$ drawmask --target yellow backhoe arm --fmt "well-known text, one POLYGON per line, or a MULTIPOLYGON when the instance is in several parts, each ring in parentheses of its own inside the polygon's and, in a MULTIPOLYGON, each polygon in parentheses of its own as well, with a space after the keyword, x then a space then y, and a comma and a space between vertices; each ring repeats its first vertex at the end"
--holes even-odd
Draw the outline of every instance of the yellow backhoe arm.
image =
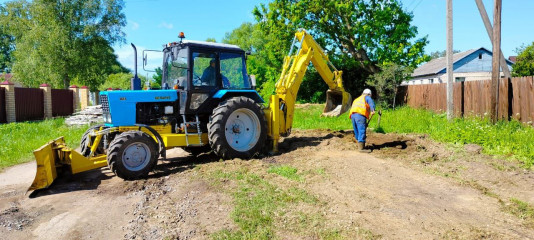
POLYGON ((284 59, 283 67, 281 75, 275 86, 276 86, 275 94, 271 96, 269 107, 265 112, 269 128, 269 135, 273 140, 273 152, 277 152, 277 144, 280 136, 286 136, 290 134, 292 126, 296 99, 298 91, 309 64, 311 61, 318 72, 329 88, 325 107, 322 116, 338 116, 349 110, 351 102, 351 95, 345 91, 342 81, 342 71, 338 71, 332 64, 324 51, 311 36, 304 30, 299 30, 295 35, 289 54, 284 59))

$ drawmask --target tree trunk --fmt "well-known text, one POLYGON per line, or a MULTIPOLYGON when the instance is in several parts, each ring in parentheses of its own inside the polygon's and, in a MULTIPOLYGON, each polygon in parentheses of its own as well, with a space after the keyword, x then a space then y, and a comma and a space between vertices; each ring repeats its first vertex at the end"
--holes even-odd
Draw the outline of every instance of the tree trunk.
POLYGON ((64 75, 63 78, 64 89, 68 89, 70 85, 70 79, 68 75, 64 75))

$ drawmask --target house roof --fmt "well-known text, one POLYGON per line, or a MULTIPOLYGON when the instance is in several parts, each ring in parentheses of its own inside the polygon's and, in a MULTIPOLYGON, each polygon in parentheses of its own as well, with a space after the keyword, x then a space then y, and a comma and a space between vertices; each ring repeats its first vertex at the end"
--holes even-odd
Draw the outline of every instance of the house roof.
MULTIPOLYGON (((446 69, 447 61, 446 57, 441 57, 432 60, 426 63, 414 70, 412 77, 430 75, 438 74, 440 72, 446 69)), ((468 50, 460 53, 453 54, 453 64, 454 64, 461 60, 478 51, 478 50, 482 50, 488 52, 492 56, 492 52, 482 47, 481 48, 468 50)), ((511 61, 507 60, 508 64, 513 64, 511 61)))

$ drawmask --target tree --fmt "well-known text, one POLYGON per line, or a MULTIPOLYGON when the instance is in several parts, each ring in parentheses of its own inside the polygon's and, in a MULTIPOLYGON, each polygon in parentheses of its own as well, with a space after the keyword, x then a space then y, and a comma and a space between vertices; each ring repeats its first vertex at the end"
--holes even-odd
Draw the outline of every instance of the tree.
MULTIPOLYGON (((129 90, 131 86, 131 78, 134 76, 130 73, 112 73, 114 74, 109 74, 106 78, 104 82, 98 89, 102 91, 104 91, 108 89, 114 89, 129 90)), ((143 86, 144 87, 147 80, 145 76, 138 76, 141 80, 141 86, 143 86)))
POLYGON ((405 67, 394 63, 390 63, 380 66, 381 72, 375 74, 370 77, 367 82, 368 85, 374 87, 377 93, 379 99, 383 104, 387 106, 391 106, 395 107, 395 100, 397 93, 397 87, 404 81, 408 79, 413 71, 413 68, 409 67, 405 67))
POLYGON ((216 39, 211 37, 209 37, 204 41, 208 42, 212 42, 216 43, 216 39))
MULTIPOLYGON (((157 67, 155 70, 155 74, 152 77, 155 82, 155 84, 159 85, 161 88, 162 82, 162 69, 161 67, 157 67)), ((171 84, 173 83, 169 83, 167 84, 171 84)))
POLYGON ((524 76, 534 76, 534 42, 527 46, 522 46, 515 50, 518 54, 517 59, 513 67, 512 75, 515 77, 524 76))
POLYGON ((13 71, 19 80, 29 86, 36 86, 44 82, 49 83, 55 87, 62 86, 66 89, 72 81, 95 88, 104 82, 107 74, 125 70, 118 62, 110 45, 124 41, 124 34, 121 29, 126 25, 125 15, 122 11, 124 4, 122 0, 75 0, 71 1, 49 0, 34 0, 30 2, 26 0, 15 0, 5 4, 5 7, 0 17, 0 23, 15 40, 16 47, 13 53, 14 60, 13 71))
MULTIPOLYGON (((429 56, 430 58, 430 60, 439 58, 447 56, 446 55, 446 50, 442 50, 444 51, 437 51, 431 52, 429 56)), ((453 50, 453 54, 461 52, 458 50, 453 50)))
POLYGON ((304 28, 314 34, 315 38, 320 40, 324 48, 330 52, 339 51, 348 54, 359 63, 361 68, 370 73, 375 73, 379 72, 378 64, 396 63, 401 65, 414 67, 429 59, 424 54, 424 48, 428 42, 426 37, 415 39, 418 33, 417 27, 410 25, 414 15, 403 10, 401 4, 395 0, 388 1, 376 0, 346 0, 342 1, 328 0, 275 0, 266 6, 262 4, 254 10, 254 14, 270 33, 278 37, 285 36, 284 30, 288 27, 293 28, 290 34, 297 28, 304 28))

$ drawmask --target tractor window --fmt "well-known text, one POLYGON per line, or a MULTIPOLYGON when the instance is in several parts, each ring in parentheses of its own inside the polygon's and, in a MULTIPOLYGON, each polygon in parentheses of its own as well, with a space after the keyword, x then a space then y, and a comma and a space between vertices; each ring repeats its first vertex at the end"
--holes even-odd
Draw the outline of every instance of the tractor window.
POLYGON ((242 54, 228 53, 221 53, 220 63, 223 86, 225 88, 237 89, 250 88, 250 83, 247 76, 245 65, 245 60, 242 54))
POLYGON ((193 52, 193 86, 217 86, 216 76, 217 76, 216 56, 215 53, 205 53, 193 52))
POLYGON ((182 84, 186 83, 187 75, 187 51, 183 50, 178 53, 177 57, 176 55, 173 60, 173 54, 166 54, 166 60, 164 68, 165 72, 163 82, 170 84, 182 84))

